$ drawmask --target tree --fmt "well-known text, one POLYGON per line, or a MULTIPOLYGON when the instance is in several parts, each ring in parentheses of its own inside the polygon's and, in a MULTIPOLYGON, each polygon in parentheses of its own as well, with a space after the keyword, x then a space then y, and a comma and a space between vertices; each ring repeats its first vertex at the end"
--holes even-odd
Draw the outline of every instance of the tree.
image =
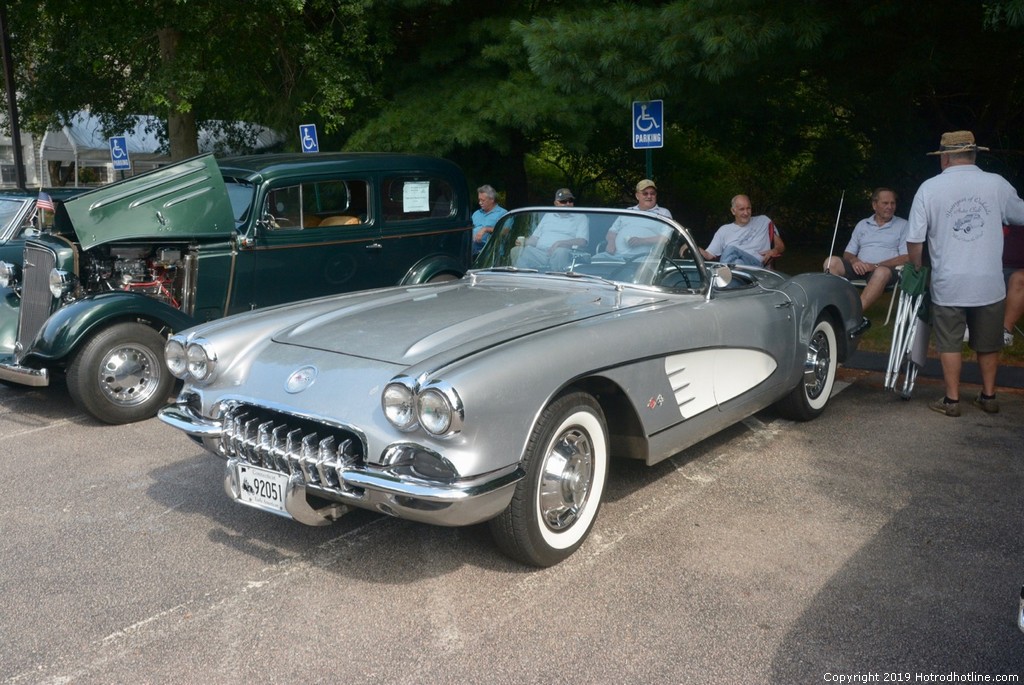
MULTIPOLYGON (((140 113, 163 115, 167 127, 160 132, 174 160, 197 154, 197 126, 212 120, 247 121, 293 131, 302 117, 314 118, 329 133, 341 129, 357 98, 372 89, 373 74, 378 65, 378 49, 370 37, 367 0, 333 2, 328 0, 252 0, 243 4, 232 0, 161 0, 145 3, 123 0, 32 2, 14 0, 11 12, 19 58, 18 91, 27 129, 39 132, 66 121, 77 111, 85 107, 100 115, 111 134, 125 130, 129 116, 140 113)), ((251 143, 255 131, 244 127, 227 130, 241 143, 251 143)))
POLYGON ((1024 84, 1014 77, 1024 65, 1024 3, 941 0, 923 5, 916 2, 834 2, 829 0, 777 3, 764 0, 676 0, 654 4, 640 11, 632 4, 601 5, 561 16, 536 17, 515 27, 527 50, 531 70, 543 80, 573 84, 571 93, 616 98, 624 105, 627 97, 664 97, 680 129, 703 136, 727 158, 746 187, 761 190, 761 202, 788 208, 791 216, 811 216, 811 226, 823 226, 827 210, 843 187, 863 194, 873 185, 891 185, 910 195, 922 178, 935 172, 922 152, 932 149, 941 131, 968 127, 1000 150, 982 163, 997 167, 1019 185, 1022 178, 1019 151, 1024 149, 1024 84))

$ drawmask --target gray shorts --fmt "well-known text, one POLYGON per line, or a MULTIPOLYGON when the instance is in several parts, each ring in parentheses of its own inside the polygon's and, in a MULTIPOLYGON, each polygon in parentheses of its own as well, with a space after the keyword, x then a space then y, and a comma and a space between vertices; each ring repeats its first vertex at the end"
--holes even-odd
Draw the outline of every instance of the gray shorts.
POLYGON ((977 307, 951 307, 936 305, 931 305, 932 325, 938 353, 962 352, 964 329, 970 330, 969 347, 977 353, 983 354, 1002 351, 1003 342, 1002 335, 1005 299, 989 305, 977 307))

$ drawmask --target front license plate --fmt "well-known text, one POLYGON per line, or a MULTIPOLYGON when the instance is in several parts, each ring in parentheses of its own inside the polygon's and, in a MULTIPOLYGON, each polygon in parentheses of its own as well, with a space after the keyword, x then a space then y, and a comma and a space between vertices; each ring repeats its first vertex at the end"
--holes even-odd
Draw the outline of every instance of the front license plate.
POLYGON ((240 499, 243 503, 262 508, 284 513, 285 491, 289 478, 287 474, 249 465, 238 464, 238 476, 240 499))

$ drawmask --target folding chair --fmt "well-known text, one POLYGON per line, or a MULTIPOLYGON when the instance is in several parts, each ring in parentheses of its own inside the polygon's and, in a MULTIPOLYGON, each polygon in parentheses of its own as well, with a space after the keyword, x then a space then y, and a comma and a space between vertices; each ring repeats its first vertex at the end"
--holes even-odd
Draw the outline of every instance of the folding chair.
POLYGON ((889 360, 885 380, 885 388, 896 391, 900 375, 903 374, 903 385, 900 391, 903 399, 909 399, 919 370, 924 364, 927 353, 927 342, 931 327, 925 322, 921 320, 922 306, 927 296, 928 269, 924 266, 919 268, 908 265, 903 271, 899 283, 898 303, 889 360))

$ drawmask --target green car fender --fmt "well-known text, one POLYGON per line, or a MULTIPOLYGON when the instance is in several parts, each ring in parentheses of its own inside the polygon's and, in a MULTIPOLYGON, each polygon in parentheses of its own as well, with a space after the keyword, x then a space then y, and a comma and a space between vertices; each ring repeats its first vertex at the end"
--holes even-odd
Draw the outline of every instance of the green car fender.
POLYGON ((107 292, 88 297, 65 306, 50 316, 31 345, 28 356, 48 361, 55 361, 63 359, 72 353, 86 338, 107 325, 132 320, 145 320, 156 328, 167 328, 171 331, 179 331, 196 324, 196 320, 179 310, 143 294, 127 292, 107 292))
POLYGON ((458 260, 446 255, 432 255, 422 259, 413 266, 399 285, 413 285, 425 283, 442 274, 450 274, 457 278, 461 278, 465 272, 463 265, 458 260))

